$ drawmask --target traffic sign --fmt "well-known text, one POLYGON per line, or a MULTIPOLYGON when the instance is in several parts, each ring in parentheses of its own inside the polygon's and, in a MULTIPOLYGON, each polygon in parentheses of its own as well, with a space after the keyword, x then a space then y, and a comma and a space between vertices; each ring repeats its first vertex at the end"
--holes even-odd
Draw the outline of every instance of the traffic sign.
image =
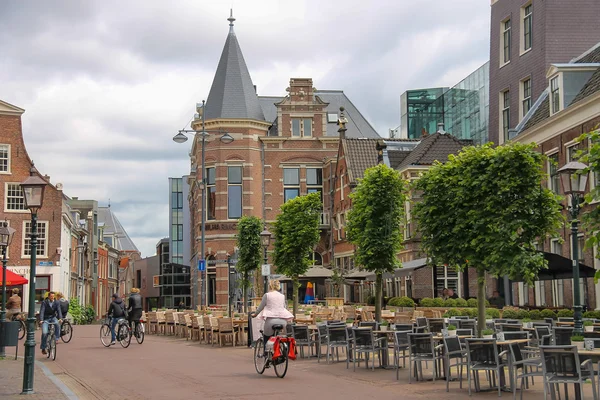
POLYGON ((271 272, 271 265, 269 264, 263 264, 262 267, 262 276, 269 276, 271 272))
POLYGON ((205 271, 206 267, 206 260, 202 259, 200 260, 198 260, 198 270, 201 271, 205 271))

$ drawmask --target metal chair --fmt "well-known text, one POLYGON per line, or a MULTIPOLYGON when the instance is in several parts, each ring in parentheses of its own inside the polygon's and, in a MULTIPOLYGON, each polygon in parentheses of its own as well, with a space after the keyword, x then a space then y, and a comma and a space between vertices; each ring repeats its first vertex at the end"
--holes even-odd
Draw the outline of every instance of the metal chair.
POLYGON ((439 319, 431 318, 427 320, 428 325, 427 325, 429 333, 441 334, 442 330, 446 328, 446 323, 444 319, 443 318, 439 319))
POLYGON ((597 399, 597 391, 592 361, 589 359, 581 363, 577 350, 577 346, 540 346, 544 383, 544 399, 547 399, 547 389, 552 389, 552 398, 555 399, 555 390, 560 387, 559 384, 564 384, 566 393, 568 384, 579 385, 580 394, 582 399, 584 398, 583 390, 586 379, 591 379, 592 383, 593 400, 597 399))
MULTIPOLYGON (((521 379, 520 392, 520 398, 522 399, 524 387, 525 384, 528 388, 528 378, 532 378, 532 385, 535 376, 542 376, 542 372, 540 369, 542 366, 540 357, 523 357, 520 346, 517 344, 510 344, 509 348, 511 355, 511 362, 509 370, 511 377, 511 385, 513 393, 513 400, 516 398, 516 383, 519 378, 521 379), (532 371, 535 366, 536 371, 532 371), (521 374, 517 373, 521 369, 521 374), (528 372, 528 367, 531 370, 528 372)), ((545 387, 544 392, 545 394, 545 387)))
POLYGON ((428 318, 422 317, 418 317, 416 320, 416 325, 413 329, 414 332, 417 333, 424 333, 428 326, 427 319, 428 318))
POLYGON ((507 324, 501 324, 500 327, 500 331, 503 332, 507 332, 522 331, 522 324, 511 324, 505 323, 507 324))
POLYGON ((462 385, 463 367, 467 365, 467 353, 457 336, 451 337, 444 337, 443 342, 444 346, 444 350, 446 385, 446 391, 449 392, 449 385, 451 374, 451 367, 453 366, 457 367, 459 375, 459 386, 462 390, 462 385), (451 360, 456 360, 455 364, 451 366, 451 360))
MULTIPOLYGON (((364 353, 366 357, 365 360, 368 368, 369 354, 373 354, 372 369, 374 371, 375 359, 375 354, 382 350, 381 343, 384 338, 375 338, 372 328, 358 328, 353 328, 353 339, 352 343, 353 349, 353 369, 355 372, 357 357, 359 360, 359 368, 360 366, 360 354, 364 353)), ((379 361, 381 366, 381 358, 379 361)))
POLYGON ((553 327, 553 337, 555 346, 567 346, 571 344, 571 339, 572 333, 574 329, 573 327, 553 327))
POLYGON ((372 329, 373 330, 377 330, 379 326, 378 322, 374 321, 362 321, 359 323, 359 327, 363 327, 361 328, 367 327, 372 329))
POLYGON ((405 331, 394 331, 394 342, 393 346, 394 351, 393 355, 394 361, 394 365, 396 368, 396 379, 399 380, 399 367, 400 358, 402 358, 404 368, 406 365, 406 358, 408 357, 405 352, 410 351, 409 347, 409 343, 408 334, 413 332, 411 330, 407 330, 405 331), (399 354, 402 352, 402 355, 399 354))
POLYGON ((433 336, 431 333, 408 333, 409 345, 409 384, 412 383, 412 367, 414 362, 417 379, 423 379, 422 368, 422 363, 432 362, 434 363, 433 374, 433 380, 435 381, 438 369, 434 366, 438 361, 443 359, 441 352, 443 344, 434 347, 433 336))
POLYGON ((394 326, 394 330, 397 331, 408 331, 412 332, 413 330, 413 324, 395 324, 394 326))
POLYGON ((459 328, 462 329, 470 329, 474 332, 477 331, 477 326, 476 328, 477 321, 472 319, 467 319, 469 320, 464 320, 460 321, 460 325, 459 328))
MULTIPOLYGON (((330 351, 336 350, 337 361, 339 362, 339 347, 343 348, 347 350, 348 346, 348 343, 346 335, 346 326, 326 326, 327 338, 326 344, 327 348, 326 355, 326 360, 329 364, 329 359, 330 351)), ((346 362, 348 365, 349 359, 347 355, 346 362)), ((333 359, 333 352, 332 357, 333 359)))
MULTIPOLYGON (((317 346, 317 359, 320 364, 320 360, 322 353, 322 346, 327 344, 327 326, 324 324, 318 324, 317 327, 317 340, 316 338, 317 346)), ((326 354, 327 356, 327 351, 326 354)))
MULTIPOLYGON (((498 347, 496 343, 496 339, 467 339, 466 342, 468 359, 467 372, 468 374, 469 396, 471 396, 471 375, 474 376, 476 391, 479 391, 479 378, 478 371, 484 371, 495 372, 498 382, 500 384, 500 376, 501 372, 506 365, 502 360, 502 356, 508 354, 508 350, 498 353, 498 347)), ((501 396, 501 385, 498 384, 498 395, 501 396)))
POLYGON ((304 325, 292 325, 293 338, 295 339, 297 348, 300 348, 300 356, 304 358, 304 347, 309 347, 309 357, 313 355, 313 348, 317 342, 313 340, 313 336, 310 332, 308 326, 304 325))

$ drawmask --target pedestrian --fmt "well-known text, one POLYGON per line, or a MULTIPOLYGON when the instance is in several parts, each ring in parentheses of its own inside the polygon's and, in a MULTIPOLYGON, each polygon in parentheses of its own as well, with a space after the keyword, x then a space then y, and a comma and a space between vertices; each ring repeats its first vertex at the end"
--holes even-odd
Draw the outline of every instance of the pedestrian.
POLYGON ((10 320, 16 315, 21 314, 21 299, 19 295, 19 288, 12 288, 12 296, 8 300, 6 304, 7 314, 7 319, 10 320))
POLYGON ((111 319, 111 341, 110 345, 114 345, 116 342, 116 337, 115 328, 119 320, 126 317, 125 307, 124 303, 117 293, 112 294, 112 301, 110 305, 108 310, 108 314, 111 319))
POLYGON ((449 289, 448 288, 444 288, 442 291, 442 293, 441 297, 443 300, 447 300, 449 298, 448 293, 449 289))
POLYGON ((47 339, 49 328, 49 324, 53 324, 55 328, 56 342, 58 342, 60 337, 60 328, 59 321, 62 320, 62 312, 59 303, 55 299, 55 293, 51 291, 46 299, 42 303, 39 314, 40 321, 42 325, 42 331, 41 348, 42 354, 46 355, 47 339))
POLYGON ((449 288, 447 294, 449 299, 458 299, 459 297, 454 291, 454 290, 449 288))
POLYGON ((128 316, 129 324, 135 334, 137 335, 137 331, 140 321, 142 314, 142 300, 139 288, 132 288, 129 298, 128 305, 128 316))

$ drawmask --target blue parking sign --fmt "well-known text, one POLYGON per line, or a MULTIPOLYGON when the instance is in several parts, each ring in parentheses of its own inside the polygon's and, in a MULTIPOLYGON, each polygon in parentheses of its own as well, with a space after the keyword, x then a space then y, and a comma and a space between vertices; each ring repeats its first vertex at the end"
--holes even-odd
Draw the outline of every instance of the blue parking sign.
POLYGON ((202 259, 200 260, 198 260, 198 270, 201 271, 205 271, 206 267, 206 260, 202 259))

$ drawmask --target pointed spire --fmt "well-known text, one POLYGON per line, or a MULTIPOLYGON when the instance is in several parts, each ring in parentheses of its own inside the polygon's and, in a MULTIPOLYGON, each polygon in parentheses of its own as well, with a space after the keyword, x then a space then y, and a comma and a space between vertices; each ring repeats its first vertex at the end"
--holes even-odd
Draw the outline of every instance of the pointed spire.
POLYGON ((204 110, 206 119, 228 118, 243 119, 266 120, 259 102, 255 87, 252 81, 236 36, 233 30, 234 19, 232 9, 228 20, 230 24, 230 30, 226 40, 204 110))
POLYGON ((230 28, 229 33, 232 34, 234 33, 233 26, 234 28, 234 21, 236 20, 233 16, 233 11, 234 10, 230 9, 230 16, 227 20, 229 21, 229 24, 230 28))

